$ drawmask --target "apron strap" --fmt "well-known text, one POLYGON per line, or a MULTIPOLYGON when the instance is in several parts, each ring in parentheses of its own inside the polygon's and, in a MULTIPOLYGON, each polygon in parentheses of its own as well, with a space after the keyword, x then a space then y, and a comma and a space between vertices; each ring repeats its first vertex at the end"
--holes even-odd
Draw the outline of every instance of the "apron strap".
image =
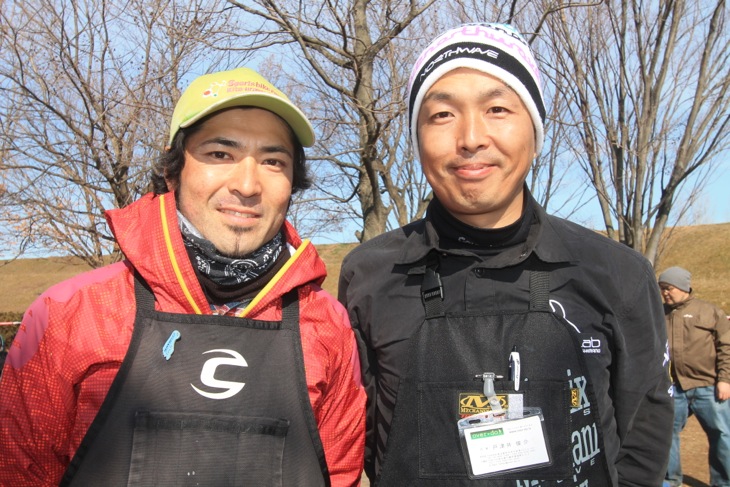
POLYGON ((549 273, 544 270, 534 270, 530 272, 530 311, 550 311, 549 304, 549 273))
MULTIPOLYGON (((294 329, 299 330, 299 302, 298 289, 294 288, 287 293, 282 297, 282 328, 292 330, 294 329)), ((155 297, 148 283, 135 270, 134 274, 135 288, 135 294, 138 310, 154 311, 155 297)))
MULTIPOLYGON (((421 286, 421 295, 426 319, 436 318, 445 316, 443 303, 444 293, 443 287, 438 270, 438 257, 432 253, 427 257, 425 269, 421 286)), ((539 269, 530 271, 529 283, 530 289, 530 311, 550 311, 549 302, 549 272, 545 270, 539 269)))
POLYGON ((299 331, 299 301, 298 288, 294 288, 282 296, 282 329, 296 330, 299 331))
POLYGON ((135 269, 133 273, 136 301, 136 317, 128 349, 120 367, 110 386, 109 390, 84 436, 68 466, 60 482, 58 487, 66 487, 70 486, 81 465, 106 422, 112 409, 112 404, 116 399, 130 369, 137 352, 142 334, 142 327, 135 326, 142 311, 154 311, 154 295, 149 285, 135 269))
POLYGON ((142 310, 149 311, 154 311, 155 298, 150 286, 135 269, 133 274, 134 278, 135 294, 138 312, 142 310))
MULTIPOLYGON (((295 352, 302 358, 296 362, 298 365, 297 370, 291 372, 297 375, 300 383, 306 384, 306 375, 304 367, 304 356, 303 352, 300 328, 299 301, 299 295, 298 288, 294 288, 282 296, 282 329, 295 331, 292 335, 295 352)), ((299 388, 299 400, 312 441, 313 447, 317 456, 324 479, 326 487, 330 487, 331 484, 329 472, 320 435, 318 433, 318 426, 306 386, 299 388)))
POLYGON ((421 293, 422 301, 425 311, 425 319, 444 317, 444 309, 443 300, 444 296, 443 287, 438 270, 438 256, 433 253, 428 253, 423 279, 421 285, 421 293))

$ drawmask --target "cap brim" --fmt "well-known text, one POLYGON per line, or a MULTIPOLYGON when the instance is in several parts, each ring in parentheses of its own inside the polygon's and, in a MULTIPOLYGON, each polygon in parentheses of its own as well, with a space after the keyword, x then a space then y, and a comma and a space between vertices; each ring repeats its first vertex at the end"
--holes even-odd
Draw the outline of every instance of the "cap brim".
POLYGON ((188 127, 207 116, 227 108, 236 107, 254 107, 267 110, 281 117, 292 129, 302 146, 310 147, 314 144, 315 138, 312 126, 305 115, 296 107, 277 96, 260 93, 244 93, 238 96, 231 97, 209 106, 200 112, 180 124, 180 128, 188 127))

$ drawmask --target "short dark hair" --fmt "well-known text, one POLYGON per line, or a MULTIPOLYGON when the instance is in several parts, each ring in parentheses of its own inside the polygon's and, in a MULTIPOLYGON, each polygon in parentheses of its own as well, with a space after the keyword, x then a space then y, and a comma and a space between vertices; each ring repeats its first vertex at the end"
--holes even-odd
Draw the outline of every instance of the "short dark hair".
MULTIPOLYGON (((172 181, 178 185, 185 160, 185 145, 187 138, 197 132, 205 121, 211 116, 221 112, 216 112, 188 127, 179 129, 172 141, 171 145, 157 160, 152 167, 150 179, 151 190, 158 195, 169 191, 167 180, 172 181)), ((292 187, 292 194, 311 187, 312 182, 308 174, 304 149, 290 126, 286 124, 294 149, 293 157, 294 161, 292 187)))

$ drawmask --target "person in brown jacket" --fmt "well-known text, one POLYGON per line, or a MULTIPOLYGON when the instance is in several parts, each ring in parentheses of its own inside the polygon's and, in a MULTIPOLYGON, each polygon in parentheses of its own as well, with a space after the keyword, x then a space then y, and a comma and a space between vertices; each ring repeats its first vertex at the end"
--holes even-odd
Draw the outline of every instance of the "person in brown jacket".
POLYGON ((682 473, 680 459, 679 435, 686 424, 689 415, 694 414, 707 435, 709 443, 709 462, 711 487, 730 486, 730 401, 730 344, 730 322, 723 310, 711 303, 695 298, 692 293, 690 272, 680 267, 670 267, 661 274, 658 279, 664 301, 671 360, 671 373, 674 386, 675 410, 672 445, 665 485, 682 486, 682 473))

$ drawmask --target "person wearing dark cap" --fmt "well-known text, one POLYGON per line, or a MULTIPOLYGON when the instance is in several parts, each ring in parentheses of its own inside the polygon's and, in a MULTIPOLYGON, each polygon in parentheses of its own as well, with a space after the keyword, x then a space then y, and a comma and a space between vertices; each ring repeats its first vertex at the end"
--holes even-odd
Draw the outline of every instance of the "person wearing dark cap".
POLYGON ((545 113, 538 67, 527 43, 512 26, 501 24, 465 24, 442 33, 418 57, 408 84, 409 120, 413 145, 434 195, 425 218, 362 243, 343 260, 338 297, 346 306, 360 342, 363 375, 369 399, 365 470, 372 481, 382 486, 467 486, 659 486, 664 476, 671 439, 672 415, 666 333, 659 291, 651 264, 638 253, 595 232, 545 213, 524 184, 532 162, 543 146, 545 113))
POLYGON ((0 389, 0 486, 94 485, 173 486, 192 485, 223 486, 349 486, 359 484, 363 463, 365 393, 360 380, 355 338, 344 308, 320 287, 327 272, 311 242, 301 239, 286 217, 292 193, 306 188, 309 184, 303 148, 314 144, 314 131, 306 116, 282 92, 253 70, 240 68, 199 76, 182 94, 172 116, 168 148, 152 170, 153 191, 125 208, 108 211, 106 216, 125 260, 70 279, 47 290, 29 307, 7 359, 0 389))
POLYGON ((691 285, 691 273, 682 267, 670 267, 660 274, 658 281, 665 304, 666 323, 669 340, 675 411, 672 442, 666 483, 673 487, 681 487, 683 479, 680 456, 680 433, 684 429, 689 415, 694 414, 708 437, 709 453, 710 485, 714 487, 730 487, 730 394, 730 323, 722 309, 713 304, 694 297, 691 285))

